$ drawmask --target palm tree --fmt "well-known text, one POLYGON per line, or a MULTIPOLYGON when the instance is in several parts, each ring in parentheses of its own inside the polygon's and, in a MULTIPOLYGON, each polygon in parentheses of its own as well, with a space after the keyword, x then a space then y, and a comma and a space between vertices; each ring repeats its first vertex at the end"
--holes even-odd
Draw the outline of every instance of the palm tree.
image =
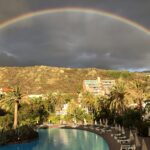
POLYGON ((102 96, 97 97, 97 100, 96 104, 97 102, 96 106, 97 118, 99 119, 102 118, 100 119, 104 118, 106 119, 107 118, 108 119, 110 112, 110 108, 109 110, 110 104, 109 97, 106 95, 102 96))
POLYGON ((51 92, 46 95, 47 103, 47 109, 49 113, 54 113, 55 112, 56 102, 56 96, 52 93, 51 92))
POLYGON ((126 108, 125 105, 125 96, 127 93, 125 88, 125 84, 123 82, 119 82, 118 84, 113 87, 109 95, 110 106, 111 107, 109 108, 117 113, 122 114, 122 113, 125 109, 126 108))
POLYGON ((5 98, 0 101, 0 104, 1 108, 5 109, 7 111, 11 110, 12 106, 13 103, 14 105, 14 121, 13 125, 14 129, 16 129, 18 125, 18 108, 21 98, 22 94, 21 96, 21 91, 19 87, 17 86, 18 87, 14 88, 12 92, 11 92, 6 96, 5 97, 5 98))
POLYGON ((82 102, 83 106, 88 108, 89 113, 93 114, 92 115, 92 118, 94 122, 94 116, 96 109, 97 105, 96 101, 97 103, 96 98, 93 94, 92 94, 88 92, 87 91, 84 95, 83 93, 83 97, 82 102))
POLYGON ((20 102, 21 98, 21 91, 19 87, 15 87, 17 88, 13 91, 13 98, 15 107, 14 110, 14 126, 13 124, 14 129, 16 129, 18 124, 18 106, 20 102))
POLYGON ((68 116, 69 116, 73 119, 75 120, 73 121, 78 121, 76 120, 81 121, 83 122, 85 117, 86 117, 86 113, 85 110, 83 110, 80 106, 79 108, 78 102, 73 99, 69 102, 69 103, 67 111, 68 116))
POLYGON ((56 104, 55 102, 57 110, 60 112, 62 109, 65 102, 64 95, 58 91, 55 95, 56 104))
POLYGON ((97 110, 100 111, 103 109, 108 109, 110 104, 109 97, 106 95, 102 96, 97 97, 97 103, 96 107, 97 105, 97 110))
POLYGON ((142 80, 136 79, 134 83, 134 86, 136 90, 137 95, 136 93, 136 99, 139 105, 139 109, 142 117, 142 102, 146 97, 149 92, 148 92, 150 89, 149 90, 150 81, 148 77, 146 77, 142 80))

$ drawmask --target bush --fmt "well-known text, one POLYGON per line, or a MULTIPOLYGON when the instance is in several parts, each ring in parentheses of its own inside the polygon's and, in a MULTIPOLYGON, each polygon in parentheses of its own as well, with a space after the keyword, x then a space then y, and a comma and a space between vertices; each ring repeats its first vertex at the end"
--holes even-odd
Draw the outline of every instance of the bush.
POLYGON ((60 116, 59 115, 51 114, 49 117, 49 121, 53 123, 54 124, 59 124, 60 122, 60 116))
POLYGON ((5 130, 3 130, 0 134, 0 145, 2 145, 10 143, 19 143, 32 140, 36 138, 38 138, 38 133, 35 131, 30 127, 26 125, 24 126, 22 126, 18 128, 16 130, 12 129, 3 131, 5 130))
POLYGON ((119 115, 117 116, 116 116, 115 120, 116 124, 118 124, 122 126, 123 126, 123 116, 119 115))
POLYGON ((12 128, 13 124, 13 115, 12 114, 8 114, 4 116, 0 116, 0 127, 3 128, 8 129, 12 128))
POLYGON ((132 128, 137 127, 137 126, 141 121, 141 115, 139 111, 137 110, 132 109, 128 109, 124 112, 123 117, 123 126, 127 128, 132 128))
POLYGON ((137 128, 138 130, 138 134, 141 136, 147 137, 148 135, 148 128, 150 127, 150 123, 144 122, 142 122, 138 124, 137 128))
POLYGON ((109 70, 107 73, 110 77, 116 79, 120 78, 120 77, 124 79, 128 79, 132 78, 132 73, 131 73, 127 71, 119 71, 109 70))

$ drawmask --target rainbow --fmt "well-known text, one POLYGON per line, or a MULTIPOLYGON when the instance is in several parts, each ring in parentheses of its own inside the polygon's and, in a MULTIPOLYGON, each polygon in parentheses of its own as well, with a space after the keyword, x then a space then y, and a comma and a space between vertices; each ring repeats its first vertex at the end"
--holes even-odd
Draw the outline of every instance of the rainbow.
POLYGON ((32 12, 19 16, 13 19, 12 19, 0 24, 0 29, 2 29, 13 24, 18 23, 16 22, 21 21, 25 19, 29 19, 28 18, 40 15, 43 15, 48 13, 52 14, 54 13, 71 12, 76 12, 89 13, 103 16, 114 19, 121 22, 131 26, 145 33, 146 34, 150 35, 150 30, 149 30, 141 25, 124 17, 121 17, 117 15, 113 14, 109 12, 102 11, 97 9, 84 8, 72 7, 66 7, 62 8, 46 9, 43 10, 32 12))

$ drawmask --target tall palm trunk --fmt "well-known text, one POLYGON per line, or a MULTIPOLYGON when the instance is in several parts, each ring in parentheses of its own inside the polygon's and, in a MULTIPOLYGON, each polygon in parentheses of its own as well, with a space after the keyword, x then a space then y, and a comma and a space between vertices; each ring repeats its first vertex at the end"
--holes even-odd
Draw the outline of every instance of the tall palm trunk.
POLYGON ((14 115, 14 126, 13 126, 15 130, 17 128, 18 122, 18 101, 15 101, 14 115))

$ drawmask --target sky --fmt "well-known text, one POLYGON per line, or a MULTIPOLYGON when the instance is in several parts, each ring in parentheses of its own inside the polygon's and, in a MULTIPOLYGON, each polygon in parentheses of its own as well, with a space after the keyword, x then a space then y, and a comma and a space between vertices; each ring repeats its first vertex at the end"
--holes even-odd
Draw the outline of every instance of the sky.
POLYGON ((43 65, 63 67, 77 67, 81 68, 88 67, 94 67, 104 69, 114 69, 134 71, 150 70, 150 21, 149 17, 150 11, 150 0, 80 0, 34 0, 30 1, 24 0, 0 0, 0 66, 24 66, 43 65), (17 17, 21 18, 13 21, 12 20, 17 17), (30 13, 30 15, 25 15, 30 13))

